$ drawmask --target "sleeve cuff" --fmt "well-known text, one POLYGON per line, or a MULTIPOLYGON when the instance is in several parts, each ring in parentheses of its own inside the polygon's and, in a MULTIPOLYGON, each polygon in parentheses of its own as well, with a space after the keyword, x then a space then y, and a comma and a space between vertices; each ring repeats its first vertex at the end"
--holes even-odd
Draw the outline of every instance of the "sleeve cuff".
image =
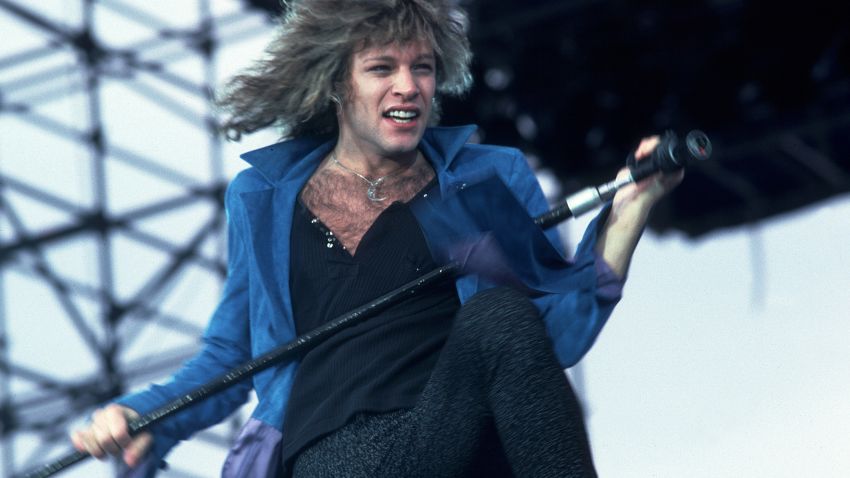
POLYGON ((619 301, 622 296, 622 292, 625 281, 625 277, 621 278, 616 274, 602 256, 594 251, 594 259, 596 274, 596 284, 597 282, 596 294, 599 299, 614 302, 619 301))

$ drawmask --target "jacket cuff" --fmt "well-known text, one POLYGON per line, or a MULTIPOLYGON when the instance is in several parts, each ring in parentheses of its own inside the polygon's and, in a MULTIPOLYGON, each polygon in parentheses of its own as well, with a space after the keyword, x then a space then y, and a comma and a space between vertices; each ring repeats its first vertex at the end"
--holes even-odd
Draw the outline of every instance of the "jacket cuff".
POLYGON ((625 277, 621 278, 611 269, 610 265, 606 262, 602 256, 594 252, 595 257, 594 261, 596 273, 596 295, 598 299, 614 302, 618 301, 622 298, 622 293, 625 281, 625 277))
POLYGON ((615 302, 620 300, 626 277, 620 278, 611 268, 601 255, 597 253, 595 247, 599 236, 608 219, 612 204, 610 200, 588 226, 582 239, 576 248, 575 262, 593 261, 596 275, 596 296, 601 300, 615 302))

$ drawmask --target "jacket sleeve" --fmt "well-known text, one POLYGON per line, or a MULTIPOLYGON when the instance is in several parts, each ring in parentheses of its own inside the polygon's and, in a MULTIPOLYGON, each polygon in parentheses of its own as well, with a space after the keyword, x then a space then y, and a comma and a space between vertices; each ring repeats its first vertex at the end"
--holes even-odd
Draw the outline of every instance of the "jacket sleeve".
MULTIPOLYGON (((228 188, 225 197, 228 227, 228 272, 221 299, 202 338, 202 347, 198 355, 188 361, 164 384, 150 386, 146 390, 121 398, 116 402, 134 410, 141 414, 145 414, 221 375, 251 358, 248 310, 248 272, 247 253, 242 232, 238 197, 234 187, 235 181, 228 188)), ((221 421, 234 411, 246 401, 251 387, 251 380, 245 380, 153 426, 150 431, 155 435, 151 458, 158 465, 170 449, 180 440, 188 438, 191 434, 221 421)))
MULTIPOLYGON (((572 260, 573 264, 565 273, 574 275, 569 282, 573 287, 553 293, 543 294, 533 299, 541 314, 553 344, 556 355, 561 365, 566 368, 576 364, 592 346, 620 298, 622 281, 616 278, 602 259, 594 250, 600 228, 604 226, 610 206, 606 206, 588 226, 572 260)), ((527 209, 530 214, 535 217, 548 211, 549 207, 537 180, 523 155, 518 151, 514 151, 515 156, 507 184, 516 197, 527 209)), ((544 233, 554 247, 564 255, 564 249, 556 228, 551 228, 544 233)))

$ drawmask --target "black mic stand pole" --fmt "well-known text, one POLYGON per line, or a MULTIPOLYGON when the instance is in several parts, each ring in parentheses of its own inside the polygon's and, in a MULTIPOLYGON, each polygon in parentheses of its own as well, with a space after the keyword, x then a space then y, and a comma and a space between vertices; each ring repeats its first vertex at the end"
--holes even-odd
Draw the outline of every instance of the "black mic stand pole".
MULTIPOLYGON (((360 323, 403 298, 417 293, 429 286, 461 273, 461 265, 457 262, 451 262, 395 289, 370 302, 335 319, 230 371, 157 409, 128 422, 129 434, 134 435, 206 398, 266 369, 309 350, 341 329, 360 323)), ((630 175, 625 178, 582 190, 568 197, 553 209, 535 219, 535 223, 544 228, 589 211, 612 198, 618 189, 661 171, 669 172, 682 168, 693 159, 707 159, 711 154, 711 143, 705 134, 697 130, 689 132, 684 145, 680 145, 674 133, 667 132, 651 155, 637 163, 630 156, 630 175)), ((17 478, 47 478, 89 457, 89 453, 74 451, 57 460, 27 473, 17 478)))

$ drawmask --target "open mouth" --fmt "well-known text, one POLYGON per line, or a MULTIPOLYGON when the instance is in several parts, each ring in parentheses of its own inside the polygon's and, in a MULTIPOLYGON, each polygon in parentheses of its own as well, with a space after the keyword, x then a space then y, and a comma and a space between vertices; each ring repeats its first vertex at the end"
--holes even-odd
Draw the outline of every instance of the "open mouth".
POLYGON ((420 116, 419 112, 414 110, 391 109, 384 113, 383 116, 392 120, 396 123, 403 124, 411 123, 420 116))

